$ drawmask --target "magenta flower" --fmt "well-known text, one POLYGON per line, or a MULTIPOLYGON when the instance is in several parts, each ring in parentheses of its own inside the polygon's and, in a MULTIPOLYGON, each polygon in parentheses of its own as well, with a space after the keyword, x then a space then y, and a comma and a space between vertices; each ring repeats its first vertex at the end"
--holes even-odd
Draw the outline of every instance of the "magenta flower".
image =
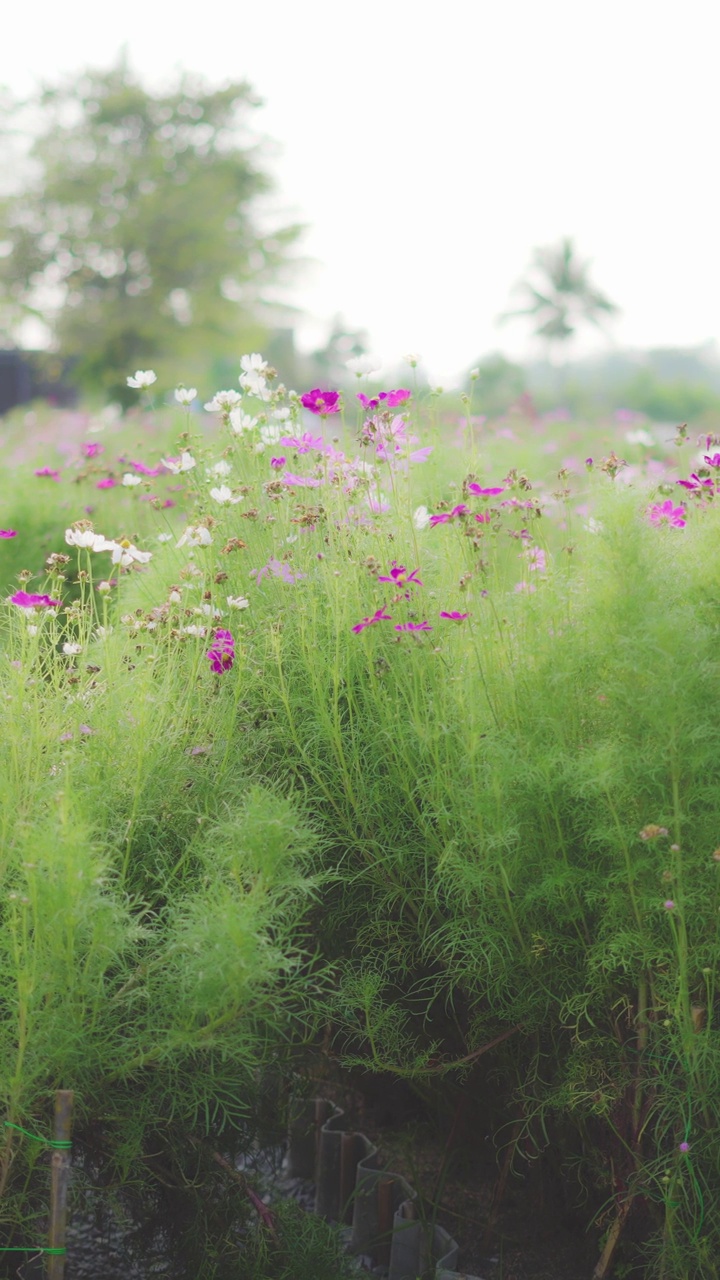
POLYGON ((398 564, 394 561, 391 568, 389 576, 384 576, 378 575, 378 581, 383 582, 389 582, 398 587, 409 586, 423 586, 422 581, 416 576, 420 569, 415 569, 410 573, 408 573, 406 567, 398 564))
POLYGON ((433 629, 427 620, 424 620, 419 623, 407 622, 395 625, 394 630, 401 632, 425 632, 430 631, 433 629))
POLYGON ((701 488, 708 488, 714 491, 715 487, 715 483, 710 477, 700 478, 696 473, 692 473, 688 480, 679 480, 675 482, 691 491, 701 488))
MULTIPOLYGON (((167 469, 164 465, 160 464, 154 468, 150 467, 139 461, 134 460, 130 460, 127 464, 137 472, 148 477, 155 478, 165 473, 167 469)), ((125 460, 120 459, 121 463, 125 460)))
POLYGON ((686 512, 682 506, 675 507, 671 498, 660 504, 654 504, 649 507, 646 514, 650 523, 657 527, 664 525, 675 527, 684 527, 686 523, 686 512))
POLYGON ((544 572, 546 568, 546 553, 541 547, 531 547, 526 550, 525 555, 527 559, 529 572, 535 571, 544 572))
POLYGON ((62 602, 58 600, 54 600, 45 594, 35 594, 20 590, 10 597, 10 602, 22 608, 59 607, 62 602))
POLYGON ((104 451, 104 446, 99 442, 84 442, 81 446, 81 452, 86 458, 91 459, 103 453, 104 451))
POLYGON ((505 491, 504 487, 490 487, 484 488, 474 482, 468 483, 468 491, 474 495, 484 497, 495 496, 505 491))
POLYGON ((99 489, 110 489, 116 487, 120 482, 111 476, 108 476, 97 482, 95 487, 99 489))
POLYGON ((232 668, 235 659, 234 640, 230 631, 218 627, 214 632, 214 636, 212 644, 206 655, 210 663, 211 670, 216 673, 222 673, 232 668))
POLYGON ((686 1141, 684 1141, 679 1144, 678 1149, 681 1153, 686 1154, 690 1151, 690 1144, 686 1141))
POLYGON ((354 625, 351 629, 353 633, 360 633, 367 627, 384 620, 392 621, 392 617, 384 612, 384 605, 371 616, 363 618, 359 623, 354 625))
POLYGON ((450 512, 430 515, 429 523, 431 528, 439 524, 444 524, 449 522, 455 518, 467 514, 467 508, 466 504, 458 504, 450 512))
POLYGON ((386 393, 380 393, 380 398, 386 400, 388 408, 395 408, 409 400, 412 394, 409 389, 392 390, 386 393))
POLYGON ((8 539, 13 538, 17 536, 17 531, 8 529, 9 530, 0 529, 0 538, 4 539, 8 539))
POLYGON ((315 388, 301 396, 301 404, 312 413, 322 416, 327 416, 339 413, 341 408, 340 395, 338 391, 323 390, 315 388))
POLYGON ((489 523, 492 518, 491 514, 488 511, 483 513, 475 513, 475 520, 480 523, 489 523))
POLYGON ((665 910, 671 912, 676 909, 676 904, 673 900, 669 899, 664 901, 663 905, 665 910))
POLYGON ((463 613, 456 611, 440 611, 439 616, 442 618, 459 622, 463 621, 469 617, 469 613, 463 613))
POLYGON ((296 475, 292 473, 285 471, 282 477, 282 482, 287 485, 293 487, 307 487, 311 488, 320 487, 323 483, 322 479, 296 475))
POLYGON ((278 470, 282 469, 285 466, 286 460, 285 456, 278 457, 272 457, 270 461, 270 465, 273 469, 278 470))
POLYGON ((49 467, 42 467, 44 468, 35 469, 34 474, 37 477, 42 477, 51 478, 56 481, 59 481, 60 477, 60 472, 49 467))
POLYGON ((717 452, 710 456, 705 454, 704 461, 708 466, 715 468, 720 468, 720 453, 717 452))
POLYGON ((279 442, 288 448, 292 448, 301 454, 305 454, 313 450, 322 452, 324 444, 322 436, 314 436, 311 432, 306 432, 300 437, 293 437, 287 436, 281 437, 279 442))
POLYGON ((365 410, 369 410, 378 408, 380 403, 380 397, 369 398, 362 393, 357 393, 357 397, 365 410))

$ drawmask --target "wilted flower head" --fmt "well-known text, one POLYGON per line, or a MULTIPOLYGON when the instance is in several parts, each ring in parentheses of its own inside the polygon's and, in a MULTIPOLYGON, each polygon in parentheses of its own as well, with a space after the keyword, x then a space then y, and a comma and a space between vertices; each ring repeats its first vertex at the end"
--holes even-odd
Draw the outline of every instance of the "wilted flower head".
POLYGON ((315 388, 300 397, 302 405, 308 410, 316 415, 325 416, 332 415, 340 412, 341 407, 340 398, 340 392, 315 388))
POLYGON ((157 380, 157 376, 154 371, 150 370, 143 371, 139 370, 132 376, 127 378, 127 386, 136 389, 145 389, 152 385, 157 380))

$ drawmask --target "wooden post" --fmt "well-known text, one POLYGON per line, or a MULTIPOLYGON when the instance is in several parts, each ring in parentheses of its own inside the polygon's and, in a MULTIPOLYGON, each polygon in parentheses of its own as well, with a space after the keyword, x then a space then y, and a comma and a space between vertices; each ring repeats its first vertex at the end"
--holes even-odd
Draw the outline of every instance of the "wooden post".
MULTIPOLYGON (((64 1249, 66 1237, 68 1188, 70 1164, 70 1148, 54 1148, 51 1159, 51 1191, 49 1241, 50 1249, 64 1249)), ((74 1094, 71 1090, 58 1090, 55 1095, 54 1138, 55 1142, 70 1142, 74 1094)), ((64 1280, 66 1259, 64 1252, 60 1254, 48 1254, 48 1280, 64 1280)))

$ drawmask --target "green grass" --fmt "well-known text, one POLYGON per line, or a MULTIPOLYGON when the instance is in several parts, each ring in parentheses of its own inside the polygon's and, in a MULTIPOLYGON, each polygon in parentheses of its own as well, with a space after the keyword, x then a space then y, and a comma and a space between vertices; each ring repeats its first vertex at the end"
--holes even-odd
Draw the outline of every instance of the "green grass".
MULTIPOLYGON (((310 427, 378 470, 344 472, 334 457, 275 444, 258 453, 259 426, 238 437, 225 422, 201 431, 184 412, 132 419, 101 434, 107 453, 83 464, 77 446, 59 483, 36 479, 31 446, 6 476, 2 521, 19 535, 0 544, 3 581, 67 602, 55 615, 5 606, 2 669, 2 888, 0 1077, 7 1119, 42 1127, 53 1088, 74 1087, 82 1125, 102 1130, 105 1154, 123 1178, 147 1177, 147 1151, 190 1138, 252 1133, 263 1075, 297 1070, 326 1032, 342 1062, 409 1078, 419 1090, 446 1076, 468 1084, 472 1055, 503 1034, 490 1060, 506 1118, 521 1121, 523 1150, 547 1148, 611 1222, 619 1196, 644 1207, 638 1266, 666 1280, 714 1277, 719 1232, 712 1208, 720 1164, 717 1012, 720 737, 718 510, 673 485, 699 465, 691 446, 627 444, 610 424, 508 422, 474 427, 465 410, 431 397, 408 414, 430 460, 391 467, 335 419, 310 427), (198 463, 188 474, 100 492, 94 484, 118 455, 153 463, 187 446, 198 463), (68 548, 62 533, 90 507, 95 531, 151 550, 150 564, 111 569, 108 554, 68 548), (647 506, 681 494, 689 509, 685 528, 652 526, 647 506), (233 630, 233 668, 215 674, 206 655, 214 626, 233 630), (205 467, 225 460, 238 504, 214 504, 205 467), (416 508, 448 513, 460 502, 470 511, 434 528, 417 527, 416 508), (318 487, 290 487, 268 463, 282 452, 287 472, 322 481, 318 487), (422 587, 385 582, 393 562, 419 571, 422 587), (185 524, 210 530, 210 546, 176 546, 185 524), (613 481, 602 463, 613 447, 633 465, 613 481), (182 481, 171 510, 140 500, 182 481), (472 477, 504 494, 478 499, 466 488, 472 477), (393 620, 351 630, 383 606, 393 620), (42 561, 53 552, 72 556, 46 576, 42 561), (366 500, 381 491, 390 509, 375 514, 366 500), (425 621, 432 631, 398 632, 395 625, 425 621), (458 623, 440 618, 441 609, 470 615, 458 623), (227 597, 247 597, 248 609, 229 607, 227 597)), ((8 1135, 3 1166, 6 1222, 22 1222, 26 1167, 8 1135)), ((291 399, 290 435, 306 430, 291 399)))

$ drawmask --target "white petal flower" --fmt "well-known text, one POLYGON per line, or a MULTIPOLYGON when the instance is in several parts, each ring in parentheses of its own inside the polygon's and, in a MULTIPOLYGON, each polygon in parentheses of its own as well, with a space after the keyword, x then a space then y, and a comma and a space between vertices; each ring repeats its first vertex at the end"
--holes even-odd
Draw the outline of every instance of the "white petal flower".
POLYGON ((136 389, 143 389, 147 388, 157 381, 157 376, 154 371, 150 370, 143 371, 138 369, 133 377, 127 377, 127 386, 136 389))
POLYGON ((110 541, 100 534, 96 534, 92 529, 76 529, 70 528, 65 530, 65 540, 68 545, 91 550, 95 552, 99 552, 112 549, 116 544, 110 541))
POLYGON ((127 567, 133 563, 148 563, 153 553, 141 551, 126 539, 123 539, 119 542, 110 543, 107 549, 111 549, 111 555, 112 563, 121 565, 121 567, 127 567))
POLYGON ((233 496, 232 490, 226 485, 210 488, 210 496, 218 503, 222 505, 227 505, 239 503, 242 499, 242 495, 233 496))
POLYGON ((645 429, 641 428, 627 432, 625 435, 626 442, 632 445, 637 444, 647 447, 652 447, 655 442, 652 435, 645 429))
POLYGON ((268 367, 267 363, 258 352, 248 355, 243 355, 240 362, 242 370, 246 373, 256 372, 262 374, 268 367))
POLYGON ((205 410, 209 412, 217 412, 228 413, 241 403, 242 399, 242 395, 238 392, 234 390, 226 390, 216 392, 212 399, 204 405, 205 410))
POLYGON ((380 371, 381 365, 377 358, 368 354, 363 354, 352 358, 346 361, 346 368, 353 373, 359 378, 380 371))
POLYGON ((402 357, 404 361, 408 363, 412 367, 416 367, 420 360, 420 356, 416 353, 407 353, 402 357))
POLYGON ((192 624, 180 628, 185 635, 204 638, 207 634, 207 628, 203 626, 192 624))
POLYGON ((264 401, 270 400, 272 394, 266 383, 264 378, 261 373, 254 371, 241 374, 239 380, 240 386, 248 393, 264 401))
POLYGON ((95 633, 98 640, 105 640, 113 633, 113 626, 107 626, 97 625, 95 633))
POLYGON ((208 546, 212 544, 213 540, 210 531, 206 526, 200 525, 196 526, 188 526, 176 545, 178 548, 185 545, 193 547, 198 546, 208 546))
POLYGON ((291 416, 291 410, 285 406, 272 411, 272 418, 279 422, 286 422, 291 416))
POLYGON ((260 436, 264 445, 274 445, 279 441, 282 433, 281 427, 274 423, 267 423, 260 427, 260 436))
POLYGON ((197 396, 197 388, 187 388, 180 386, 174 390, 174 399, 180 404, 186 407, 190 406, 197 396))
POLYGON ((418 506, 413 513, 413 523, 416 529, 421 530, 427 527, 430 522, 430 514, 426 506, 418 506))
POLYGON ((29 624, 26 629, 28 636, 33 637, 37 635, 38 631, 38 626, 33 624, 29 624))
POLYGON ((228 462, 224 461, 219 461, 206 469, 206 474, 209 478, 222 479, 230 475, 232 468, 228 462))
POLYGON ((188 451, 183 450, 179 458, 162 458, 161 460, 164 466, 175 475, 180 474, 188 471, 195 467, 196 461, 188 451))
POLYGON ((257 424, 257 418, 251 416, 243 413, 240 409, 236 408, 230 412, 229 418, 231 428, 235 434, 241 435, 252 430, 257 424))
POLYGON ((123 475, 122 482, 123 486, 128 487, 135 487, 141 484, 143 480, 143 476, 132 473, 126 473, 123 475))
POLYGON ((98 592, 102 594, 108 594, 111 590, 111 584, 108 580, 104 580, 98 583, 97 588, 98 592))
POLYGON ((65 655, 72 656, 76 656, 82 652, 82 647, 79 643, 71 642, 65 642, 62 646, 62 651, 65 655))
POLYGON ((173 535, 166 532, 164 532, 157 535, 157 540, 162 543, 168 542, 172 540, 173 535))
POLYGON ((250 603, 248 599, 242 596, 233 597, 229 595, 226 599, 227 603, 230 608, 240 609, 244 609, 248 608, 250 603))

